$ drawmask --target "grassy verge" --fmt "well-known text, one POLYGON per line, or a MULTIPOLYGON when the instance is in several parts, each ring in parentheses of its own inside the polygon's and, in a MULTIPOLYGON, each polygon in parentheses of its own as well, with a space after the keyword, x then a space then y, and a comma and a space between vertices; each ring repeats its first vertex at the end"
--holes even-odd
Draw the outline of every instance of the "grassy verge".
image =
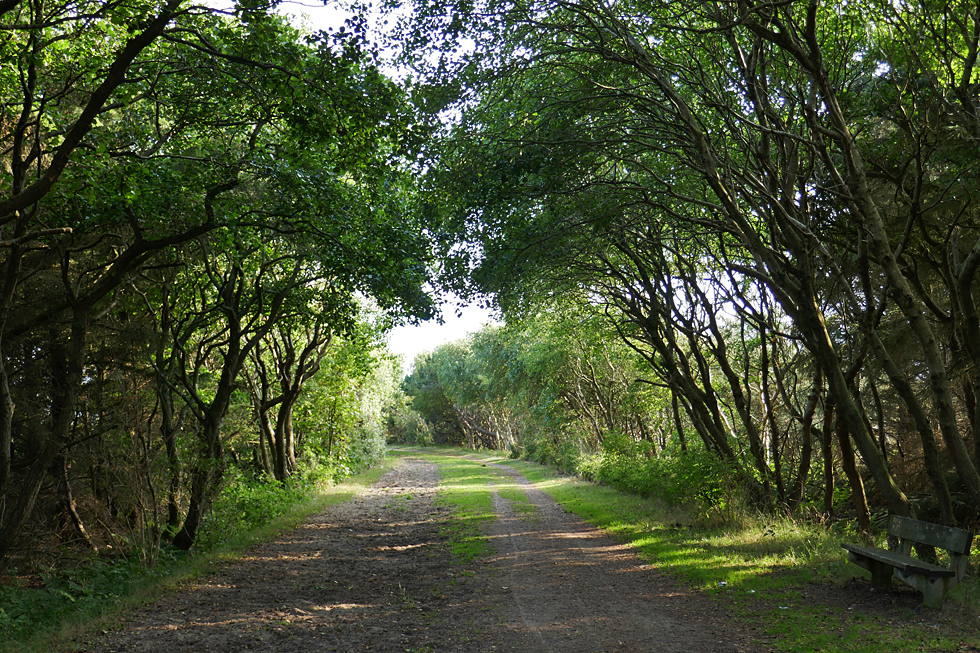
POLYGON ((131 561, 96 562, 64 580, 64 585, 52 583, 42 590, 25 588, 4 588, 0 598, 0 616, 12 621, 11 615, 28 614, 30 628, 0 628, 0 652, 35 653, 72 650, 72 641, 87 632, 112 629, 127 612, 184 582, 209 573, 219 564, 237 559, 252 546, 273 539, 280 534, 295 528, 310 515, 356 496, 397 463, 397 459, 389 458, 380 466, 316 493, 309 500, 290 506, 277 517, 223 541, 219 547, 207 552, 175 555, 151 573, 140 571, 139 566, 131 561))
MULTIPOLYGON (((484 525, 495 516, 491 496, 495 490, 504 498, 514 502, 515 509, 526 513, 532 508, 525 493, 513 483, 506 473, 486 466, 479 460, 475 461, 458 455, 459 449, 427 448, 421 457, 437 464, 442 478, 437 503, 452 510, 455 517, 444 526, 442 534, 448 543, 454 560, 463 565, 490 554, 492 550, 488 542, 484 525)), ((417 450, 412 450, 410 455, 418 455, 417 450)))
MULTIPOLYGON (((632 496, 566 476, 538 464, 505 459, 497 455, 466 453, 466 457, 453 459, 444 454, 433 458, 455 478, 479 479, 483 486, 494 479, 482 465, 490 461, 512 466, 571 512, 634 546, 642 557, 673 573, 734 613, 738 624, 753 624, 767 641, 767 645, 781 651, 845 651, 850 652, 975 651, 980 629, 978 611, 980 588, 976 578, 969 578, 952 592, 942 613, 920 609, 901 618, 851 610, 838 602, 813 600, 811 594, 819 588, 830 594, 850 578, 867 574, 862 570, 846 563, 840 541, 857 541, 856 536, 841 528, 833 529, 781 519, 741 519, 740 523, 710 528, 682 524, 690 521, 653 501, 632 496)), ((477 510, 474 495, 467 498, 480 518, 470 522, 474 527, 487 516, 489 493, 477 510)))

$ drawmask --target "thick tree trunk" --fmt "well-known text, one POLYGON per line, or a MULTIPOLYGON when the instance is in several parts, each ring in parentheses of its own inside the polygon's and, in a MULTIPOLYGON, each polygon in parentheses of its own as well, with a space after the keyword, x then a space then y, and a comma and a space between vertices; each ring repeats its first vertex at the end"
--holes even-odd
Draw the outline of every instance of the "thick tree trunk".
POLYGON ((278 408, 274 430, 275 454, 274 458, 275 464, 274 475, 277 480, 284 481, 292 475, 296 468, 295 447, 292 420, 292 412, 296 402, 300 395, 299 389, 283 394, 278 408))
POLYGON ((275 442, 273 430, 266 414, 260 417, 260 428, 257 445, 261 470, 266 474, 274 477, 274 467, 273 463, 275 442))
POLYGON ((169 478, 167 496, 167 521, 165 531, 165 537, 173 537, 180 525, 180 510, 179 495, 181 482, 180 465, 175 436, 165 440, 165 446, 168 468, 169 478))
POLYGON ((8 376, 4 360, 5 357, 2 350, 2 338, 0 338, 0 497, 6 497, 11 483, 12 459, 12 442, 13 420, 15 405, 10 389, 8 376))
POLYGON ((221 428, 231 403, 231 399, 241 362, 242 350, 233 339, 231 347, 226 351, 221 372, 214 397, 207 407, 199 432, 201 451, 191 474, 191 487, 189 507, 182 526, 173 541, 174 546, 182 550, 189 550, 196 539, 202 519, 209 509, 215 494, 220 486, 224 469, 223 448, 221 438, 221 428))
MULTIPOLYGON (((22 483, 20 497, 15 490, 12 477, 13 436, 13 421, 15 406, 9 383, 9 378, 5 361, 6 328, 7 320, 13 308, 14 296, 19 279, 23 255, 23 247, 16 244, 9 248, 3 271, 3 282, 0 297, 0 503, 6 508, 0 512, 0 569, 6 564, 6 556, 21 526, 23 516, 18 506, 19 501, 25 496, 26 488, 22 483)), ((25 228, 26 220, 18 211, 14 236, 22 236, 25 228)))
POLYGON ((188 511, 181 529, 174 538, 173 545, 180 550, 189 550, 193 545, 203 518, 209 508, 223 476, 223 449, 220 437, 221 426, 229 404, 230 390, 222 392, 219 386, 218 394, 200 433, 202 452, 191 474, 191 487, 188 511))

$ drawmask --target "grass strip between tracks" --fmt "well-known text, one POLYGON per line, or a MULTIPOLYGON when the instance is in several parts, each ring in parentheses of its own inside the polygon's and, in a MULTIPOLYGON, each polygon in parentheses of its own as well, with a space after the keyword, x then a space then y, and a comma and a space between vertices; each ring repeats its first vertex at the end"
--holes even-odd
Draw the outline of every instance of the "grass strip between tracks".
POLYGON ((808 587, 841 588, 847 580, 866 573, 846 561, 840 541, 857 541, 853 532, 785 518, 746 517, 710 527, 691 523, 686 515, 656 502, 563 475, 539 464, 507 459, 499 455, 431 447, 420 451, 439 465, 443 478, 441 500, 454 507, 458 518, 447 534, 454 554, 464 562, 491 552, 481 525, 493 517, 491 489, 501 483, 507 498, 521 502, 523 493, 487 463, 509 464, 564 507, 586 521, 631 544, 643 558, 678 577, 732 612, 739 627, 752 627, 767 647, 782 651, 842 651, 860 653, 939 651, 976 651, 980 636, 980 584, 974 576, 953 590, 942 613, 922 608, 899 617, 850 610, 844 601, 816 602, 807 598, 808 587))

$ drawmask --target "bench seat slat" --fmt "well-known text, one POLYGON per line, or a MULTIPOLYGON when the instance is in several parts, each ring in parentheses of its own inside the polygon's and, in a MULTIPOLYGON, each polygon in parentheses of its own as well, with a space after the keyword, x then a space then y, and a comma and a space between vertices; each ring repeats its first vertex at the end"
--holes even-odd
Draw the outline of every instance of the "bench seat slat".
POLYGON ((954 570, 919 560, 915 558, 892 551, 847 544, 842 544, 843 548, 857 555, 882 562, 903 570, 908 573, 912 573, 935 577, 952 577, 956 575, 954 570))

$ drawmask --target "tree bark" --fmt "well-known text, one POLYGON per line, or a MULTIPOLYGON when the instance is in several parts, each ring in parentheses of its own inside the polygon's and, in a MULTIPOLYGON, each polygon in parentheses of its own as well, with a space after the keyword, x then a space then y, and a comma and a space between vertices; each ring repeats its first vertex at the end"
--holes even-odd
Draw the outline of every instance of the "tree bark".
POLYGON ((818 367, 816 372, 809 398, 801 420, 801 428, 802 448, 798 471, 793 484, 787 494, 787 501, 791 512, 795 512, 803 500, 806 482, 808 478, 812 462, 813 439, 812 428, 816 412, 822 393, 822 373, 818 367))
POLYGON ((833 449, 833 440, 836 429, 836 407, 832 398, 828 398, 824 410, 822 449, 824 485, 824 493, 823 500, 824 512, 828 519, 834 518, 835 471, 833 449))
POLYGON ((847 426, 839 412, 836 429, 841 453, 842 466, 849 483, 859 528, 865 539, 870 539, 871 528, 870 515, 862 479, 857 469, 854 453, 847 430, 847 426))

